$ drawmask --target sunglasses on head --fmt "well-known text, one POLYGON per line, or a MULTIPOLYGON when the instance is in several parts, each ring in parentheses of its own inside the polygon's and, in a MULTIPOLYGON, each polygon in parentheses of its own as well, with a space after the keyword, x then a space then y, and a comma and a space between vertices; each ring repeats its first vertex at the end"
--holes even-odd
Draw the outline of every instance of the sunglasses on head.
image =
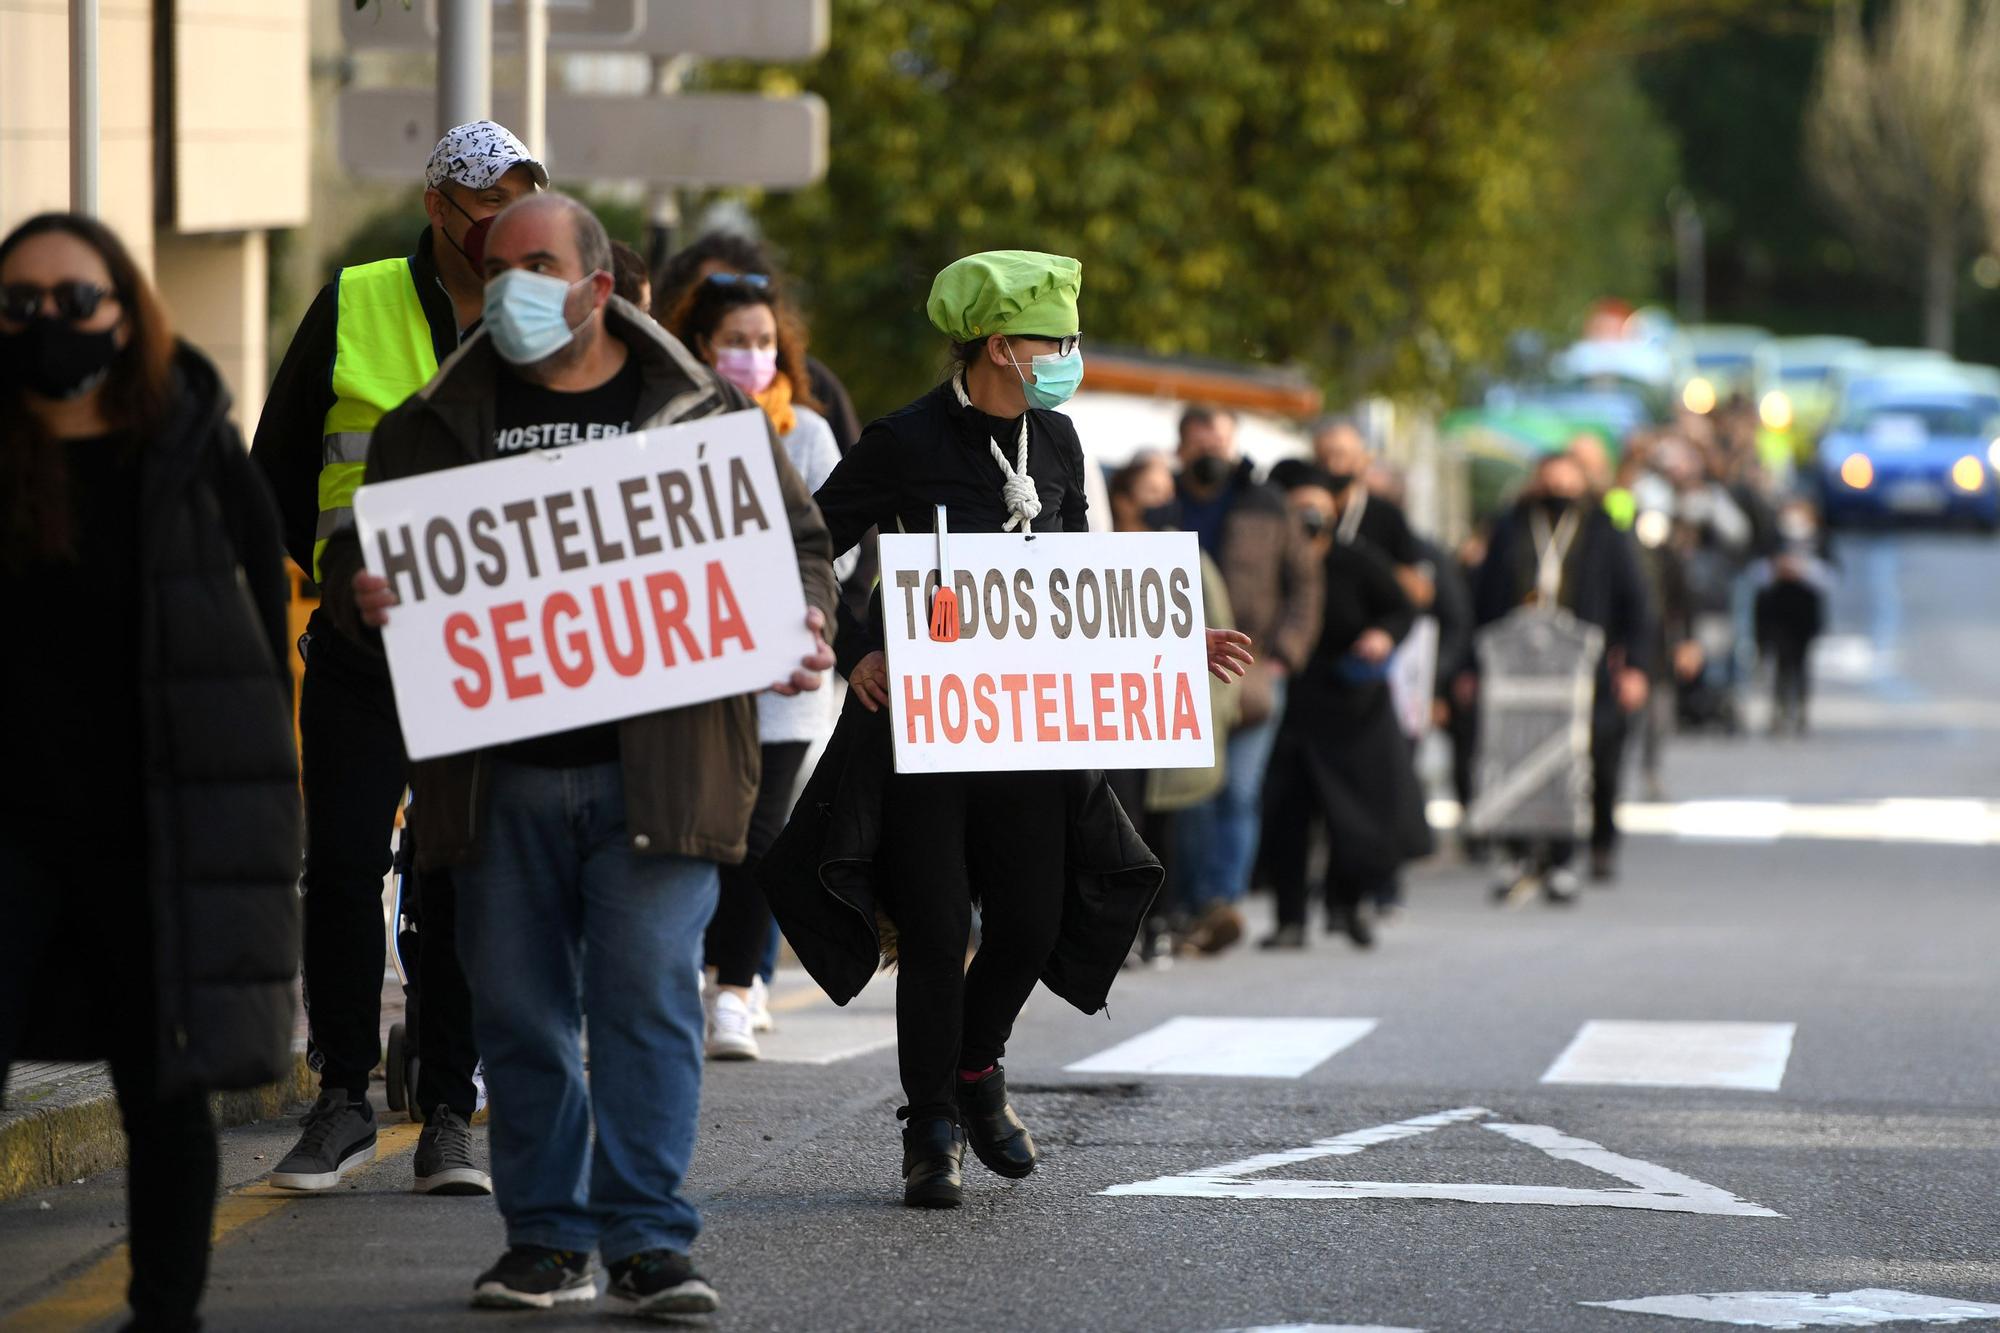
POLYGON ((0 288, 0 315, 14 323, 28 323, 41 311, 45 300, 52 303, 58 316, 72 322, 80 322, 93 316, 106 298, 115 299, 115 293, 96 284, 80 280, 64 280, 47 287, 25 282, 10 283, 0 288))
POLYGON ((768 275, 756 273, 745 273, 715 272, 705 278, 706 282, 720 286, 730 286, 741 285, 760 290, 768 289, 772 282, 768 275))

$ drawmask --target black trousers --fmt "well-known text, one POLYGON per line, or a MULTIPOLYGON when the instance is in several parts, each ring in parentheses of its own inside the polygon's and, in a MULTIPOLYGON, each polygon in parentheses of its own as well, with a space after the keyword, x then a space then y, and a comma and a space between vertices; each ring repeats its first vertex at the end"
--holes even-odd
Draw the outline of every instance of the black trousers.
POLYGON ((1622 710, 1598 709, 1594 717, 1590 749, 1592 776, 1592 823, 1591 846, 1596 851, 1608 853, 1615 848, 1618 838, 1615 816, 1615 808, 1621 792, 1625 750, 1631 719, 1622 710))
POLYGON ((1803 724, 1810 699, 1811 685, 1808 666, 1811 638, 1789 633, 1772 635, 1769 647, 1774 666, 1773 701, 1777 722, 1792 720, 1803 724))
POLYGON ((957 1071, 983 1069, 1002 1058, 1011 1030, 1058 938, 1065 890, 1066 804, 1061 773, 1029 772, 895 775, 888 785, 880 863, 887 907, 897 929, 899 966, 897 1005, 900 1074, 907 1102, 902 1118, 957 1117, 954 1090, 957 1071), (974 897, 981 905, 981 944, 968 969, 965 960, 974 897))
POLYGON ((132 1278, 127 1292, 137 1330, 193 1329, 207 1273, 210 1235, 217 1196, 218 1146, 207 1093, 195 1088, 162 1097, 158 1087, 151 922, 146 903, 143 855, 92 856, 80 839, 60 843, 60 859, 30 850, 33 841, 0 829, 0 880, 8 889, 7 927, 0 934, 0 1087, 25 1040, 33 1050, 27 1016, 62 992, 83 991, 85 999, 59 1022, 75 1054, 104 1053, 108 1058, 128 1146, 127 1198, 132 1278))
POLYGON ((762 777, 749 824, 747 858, 739 865, 721 867, 718 904, 705 936, 705 959, 716 968, 718 985, 748 988, 758 973, 769 942, 772 912, 753 872, 784 826, 790 811, 798 772, 811 745, 801 740, 762 745, 762 777))
POLYGON ((1325 809, 1302 761, 1294 752, 1277 755, 1266 781, 1266 805, 1262 838, 1263 856, 1273 884, 1279 925, 1306 925, 1309 896, 1308 876, 1311 841, 1315 828, 1327 828, 1330 843, 1322 890, 1329 917, 1338 920, 1365 898, 1382 898, 1392 893, 1396 874, 1355 864, 1340 845, 1338 836, 1328 825, 1325 809))
MULTIPOLYGON (((390 865, 394 818, 407 783, 406 763, 389 683, 317 616, 305 647, 307 667, 300 702, 301 757, 307 824, 304 912, 304 986, 310 1031, 310 1057, 324 1087, 362 1096, 381 1057, 381 991, 386 957, 380 893, 390 865)), ((425 924, 421 930, 418 1104, 428 1110, 442 1102, 469 1119, 477 1097, 472 1079, 477 1057, 471 1030, 469 990, 455 948, 455 898, 448 876, 430 875, 421 887, 425 924)))

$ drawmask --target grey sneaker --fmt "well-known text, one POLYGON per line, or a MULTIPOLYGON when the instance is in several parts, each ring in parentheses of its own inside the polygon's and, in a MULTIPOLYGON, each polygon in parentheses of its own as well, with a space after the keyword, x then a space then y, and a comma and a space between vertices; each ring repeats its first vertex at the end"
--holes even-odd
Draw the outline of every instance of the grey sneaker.
POLYGON ((490 1175, 477 1166, 472 1128, 447 1105, 440 1104, 425 1121, 414 1156, 415 1192, 448 1195, 488 1195, 493 1192, 490 1175))
POLYGON ((639 1253, 609 1265, 608 1298, 621 1313, 658 1318, 711 1313, 719 1310, 719 1297, 711 1285, 694 1269, 688 1256, 664 1248, 639 1253))
POLYGON ((341 1089, 324 1092, 301 1119, 302 1135, 294 1149, 278 1163, 268 1182, 276 1188, 310 1191, 336 1189, 345 1171, 375 1158, 377 1139, 373 1109, 366 1101, 352 1102, 341 1089))

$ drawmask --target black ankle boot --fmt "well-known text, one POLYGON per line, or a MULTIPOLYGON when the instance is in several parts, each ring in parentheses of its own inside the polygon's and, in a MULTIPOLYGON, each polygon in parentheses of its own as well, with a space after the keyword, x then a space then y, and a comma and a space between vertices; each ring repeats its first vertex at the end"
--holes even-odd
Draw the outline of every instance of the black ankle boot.
POLYGON ((1013 1179, 1023 1178, 1034 1171, 1039 1156, 1028 1130, 1007 1101, 1003 1072, 997 1067, 976 1082, 958 1081, 956 1096, 968 1141, 979 1160, 996 1174, 1013 1179))
POLYGON ((903 1131, 904 1150, 903 1169, 905 1206, 925 1208, 956 1208, 962 1203, 962 1164, 966 1139, 962 1129, 945 1117, 932 1117, 910 1123, 903 1131))

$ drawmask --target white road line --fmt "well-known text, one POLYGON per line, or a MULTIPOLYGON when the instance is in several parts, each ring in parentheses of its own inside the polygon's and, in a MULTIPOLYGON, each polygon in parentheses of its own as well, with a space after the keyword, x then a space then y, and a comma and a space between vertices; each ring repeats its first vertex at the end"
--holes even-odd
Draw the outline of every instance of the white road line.
POLYGON ((1797 1026, 1790 1023, 1613 1021, 1595 1020, 1585 1023, 1541 1078, 1542 1083, 1737 1089, 1777 1092, 1784 1078, 1797 1026))
POLYGON ((1178 1017, 1066 1068, 1067 1072, 1107 1074, 1200 1075, 1204 1076, 1297 1079, 1367 1035, 1376 1027, 1375 1019, 1225 1018, 1178 1017))
POLYGON ((1321 1140, 1305 1147, 1200 1169, 1185 1174, 1114 1186, 1101 1192, 1105 1196, 1264 1200, 1402 1199, 1576 1207, 1604 1207, 1727 1216, 1778 1218, 1781 1214, 1662 1166, 1611 1152, 1603 1146, 1544 1125, 1483 1123, 1480 1127, 1536 1149, 1553 1158, 1588 1168, 1622 1181, 1626 1188, 1585 1188, 1499 1183, 1400 1182, 1278 1177, 1261 1174, 1276 1168, 1325 1157, 1349 1155, 1383 1143, 1428 1133, 1446 1125, 1483 1120, 1494 1113, 1483 1108, 1467 1106, 1321 1140))
MULTIPOLYGON (((1618 810, 1620 828, 1629 834, 1676 837, 1686 841, 1773 842, 1783 840, 1896 843, 1975 847, 2000 845, 2000 803, 1961 799, 1905 798, 1841 803, 1802 803, 1757 798, 1677 803, 1623 803, 1618 810)), ((1456 829, 1463 814, 1455 801, 1440 799, 1428 802, 1427 814, 1434 829, 1456 829)))
POLYGON ((1604 1302, 1580 1302, 1587 1306, 1720 1324, 1783 1329, 1814 1327, 1866 1327, 1906 1321, 1943 1325, 2000 1318, 2000 1306, 1886 1289, 1862 1289, 1824 1294, 1804 1292, 1745 1292, 1696 1294, 1604 1302))

